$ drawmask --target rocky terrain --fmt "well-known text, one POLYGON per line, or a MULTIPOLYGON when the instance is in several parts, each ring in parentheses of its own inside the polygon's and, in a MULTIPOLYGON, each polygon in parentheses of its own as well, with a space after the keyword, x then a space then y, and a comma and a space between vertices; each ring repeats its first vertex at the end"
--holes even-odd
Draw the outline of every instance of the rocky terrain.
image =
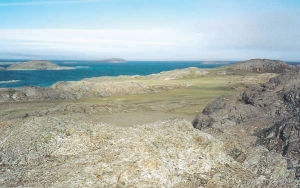
MULTIPOLYGON (((206 187, 210 188, 221 187, 276 187, 296 188, 300 187, 299 154, 299 110, 300 104, 299 71, 287 69, 281 74, 254 72, 249 73, 241 72, 230 67, 213 70, 200 70, 193 68, 160 73, 143 77, 138 76, 113 78, 109 77, 87 79, 77 82, 64 82, 58 83, 49 88, 2 89, 0 108, 4 106, 7 110, 0 109, 0 187, 206 187), (166 113, 174 113, 178 109, 193 110, 200 107, 204 101, 210 102, 193 121, 177 118, 168 119, 166 113), (161 119, 155 122, 139 124, 133 123, 151 112, 161 113, 161 119), (211 102, 205 98, 214 96, 220 92, 232 94, 222 96, 211 102), (106 123, 104 117, 120 120, 121 124, 106 123), (132 116, 131 124, 124 126, 125 121, 132 116), (17 93, 23 91, 23 100, 17 93), (218 74, 223 71, 227 74, 218 74)), ((255 67, 255 63, 249 66, 255 67)))
MULTIPOLYGON (((217 99, 206 106, 201 114, 196 117, 193 122, 194 127, 211 134, 228 144, 227 149, 227 153, 237 160, 244 164, 245 156, 251 155, 252 151, 249 148, 260 146, 264 146, 266 151, 278 153, 286 159, 288 168, 295 171, 294 178, 300 178, 300 152, 299 148, 300 140, 300 116, 299 112, 300 102, 300 86, 299 82, 300 74, 299 70, 291 71, 286 70, 281 70, 285 73, 271 79, 266 83, 254 86, 242 92, 227 96, 222 96, 217 99), (231 144, 232 140, 228 142, 228 137, 234 137, 236 144, 231 144)), ((254 67, 256 63, 250 66, 254 67)), ((272 69, 273 72, 276 68, 272 69)))
POLYGON ((7 66, 7 70, 63 70, 76 69, 73 67, 59 66, 51 62, 47 61, 37 60, 32 60, 34 61, 30 61, 23 63, 19 63, 13 64, 8 67, 7 66))
MULTIPOLYGON (((248 137, 252 140, 254 145, 263 145, 271 151, 275 151, 289 159, 290 164, 290 168, 298 168, 298 163, 300 159, 300 152, 299 148, 300 138, 300 118, 299 114, 300 100, 300 81, 299 83, 300 73, 298 70, 293 72, 288 72, 276 77, 271 78, 269 82, 248 89, 243 92, 228 96, 223 96, 206 106, 201 115, 197 116, 193 123, 195 127, 201 130, 212 129, 209 131, 221 131, 217 134, 226 134, 231 135, 243 140, 248 137)), ((250 142, 243 141, 248 145, 250 142)))

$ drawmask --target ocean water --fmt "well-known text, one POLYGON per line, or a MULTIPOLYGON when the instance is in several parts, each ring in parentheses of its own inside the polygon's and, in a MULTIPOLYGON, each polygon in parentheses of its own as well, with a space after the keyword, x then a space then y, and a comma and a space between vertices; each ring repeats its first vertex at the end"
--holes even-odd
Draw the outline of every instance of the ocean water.
MULTIPOLYGON (((20 71, 0 71, 0 88, 24 87, 25 86, 35 86, 48 87, 57 82, 62 81, 77 81, 86 78, 105 76, 134 75, 147 75, 159 72, 185 68, 189 67, 208 68, 213 68, 222 66, 230 64, 235 62, 215 62, 191 61, 166 61, 162 62, 156 61, 131 61, 124 63, 98 63, 86 61, 50 61, 62 66, 71 66, 77 68, 73 70, 42 70, 20 71)), ((25 62, 23 61, 0 60, 0 67, 8 67, 10 64, 18 62, 25 62)))

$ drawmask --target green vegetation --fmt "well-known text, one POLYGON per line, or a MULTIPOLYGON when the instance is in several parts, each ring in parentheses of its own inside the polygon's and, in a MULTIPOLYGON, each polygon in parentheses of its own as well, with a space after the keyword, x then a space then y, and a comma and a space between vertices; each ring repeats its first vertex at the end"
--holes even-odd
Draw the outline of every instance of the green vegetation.
MULTIPOLYGON (((59 110, 52 113, 65 113, 64 110, 58 111, 69 105, 77 106, 79 108, 87 108, 88 111, 85 115, 87 119, 93 115, 101 116, 107 114, 113 115, 110 119, 118 118, 119 113, 132 113, 132 118, 135 122, 138 117, 142 119, 144 114, 154 114, 157 118, 165 118, 166 114, 172 116, 177 115, 191 119, 201 112, 206 105, 220 96, 230 94, 244 89, 253 84, 265 82, 269 79, 270 75, 264 75, 256 73, 234 72, 227 67, 220 67, 222 68, 210 69, 208 74, 204 74, 196 77, 192 71, 191 75, 180 79, 172 80, 153 79, 151 76, 147 77, 130 77, 102 78, 98 81, 108 80, 114 82, 133 82, 152 87, 177 84, 188 85, 188 87, 166 91, 160 90, 159 92, 154 89, 154 91, 142 94, 130 95, 123 95, 100 98, 92 98, 76 100, 29 102, 20 102, 0 103, 0 115, 3 118, 23 117, 27 114, 35 114, 39 115, 39 112, 54 108, 59 110), (108 110, 92 111, 93 107, 106 109, 108 110), (221 71, 226 71, 226 74, 217 74, 221 71), (161 114, 160 116, 156 114, 161 114)), ((10 95, 14 94, 15 90, 11 89, 10 95)), ((126 114, 125 119, 130 119, 126 114)), ((73 113, 71 111, 67 113, 73 113)))
MULTIPOLYGON (((249 83, 244 82, 245 78, 249 77, 250 78, 259 75, 255 73, 247 73, 243 72, 239 73, 234 73, 226 67, 211 69, 208 74, 197 77, 186 77, 181 79, 175 80, 168 80, 142 79, 134 79, 126 80, 124 81, 139 83, 154 86, 162 84, 162 82, 166 84, 186 84, 191 86, 182 89, 178 89, 162 92, 156 92, 143 94, 133 95, 115 96, 111 97, 101 98, 88 99, 80 100, 80 103, 89 104, 94 104, 103 105, 108 103, 112 105, 138 105, 143 104, 143 106, 147 106, 147 104, 155 105, 155 104, 159 105, 163 104, 165 105, 186 103, 183 105, 178 105, 179 107, 170 111, 170 112, 186 114, 195 115, 202 111, 205 106, 210 102, 222 95, 226 95, 238 91, 234 88, 243 88, 248 87, 249 83), (217 75, 217 71, 223 71, 227 69, 227 74, 223 75, 217 75)), ((144 107, 142 110, 150 110, 144 107)))

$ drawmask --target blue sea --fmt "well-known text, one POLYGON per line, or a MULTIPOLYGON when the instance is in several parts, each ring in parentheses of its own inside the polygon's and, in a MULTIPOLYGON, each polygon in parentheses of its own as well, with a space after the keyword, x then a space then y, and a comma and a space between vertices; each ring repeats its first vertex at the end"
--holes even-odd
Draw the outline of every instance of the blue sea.
MULTIPOLYGON (((147 75, 160 72, 165 71, 190 67, 207 68, 213 68, 222 66, 230 64, 235 62, 217 62, 189 61, 131 61, 124 63, 105 63, 103 62, 99 63, 88 61, 50 61, 61 66, 71 66, 76 68, 73 70, 49 70, 11 71, 13 70, 5 71, 0 71, 0 88, 24 87, 25 86, 35 86, 48 87, 57 82, 62 81, 77 81, 86 78, 106 76, 133 75, 147 75)), ((24 61, 0 60, 0 67, 8 67, 10 64, 24 61)))

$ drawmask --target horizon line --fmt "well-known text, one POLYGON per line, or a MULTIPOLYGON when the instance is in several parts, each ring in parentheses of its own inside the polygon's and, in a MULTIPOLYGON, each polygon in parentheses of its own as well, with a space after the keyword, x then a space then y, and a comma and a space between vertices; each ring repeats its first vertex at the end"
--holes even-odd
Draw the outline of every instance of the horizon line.
MULTIPOLYGON (((154 59, 150 60, 144 59, 129 59, 131 60, 123 59, 127 62, 134 62, 138 61, 145 62, 183 62, 181 61, 190 62, 198 62, 196 61, 203 62, 234 62, 245 61, 253 59, 261 59, 278 60, 286 62, 299 63, 300 63, 300 60, 282 60, 278 59, 262 58, 247 58, 249 59, 229 60, 197 60, 179 59, 175 60, 169 59, 170 60, 163 59, 165 60, 159 59, 154 59)), ((107 59, 112 59, 114 58, 94 59, 51 59, 47 58, 43 59, 31 58, 0 58, 0 61, 12 60, 15 61, 19 60, 20 61, 39 61, 37 60, 44 61, 101 61, 107 59)), ((122 59, 124 58, 119 58, 122 59)))

